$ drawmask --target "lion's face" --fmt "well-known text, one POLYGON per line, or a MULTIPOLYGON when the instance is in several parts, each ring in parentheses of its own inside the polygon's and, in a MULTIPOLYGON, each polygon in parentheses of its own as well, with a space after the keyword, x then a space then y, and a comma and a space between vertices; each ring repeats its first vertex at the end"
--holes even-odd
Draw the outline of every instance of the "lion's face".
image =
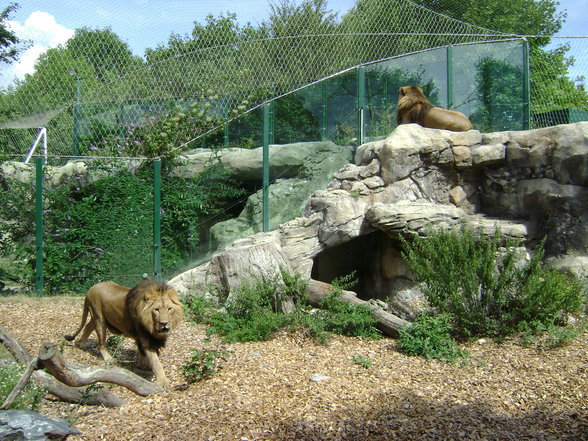
POLYGON ((152 289, 144 291, 144 304, 141 310, 140 318, 145 328, 156 338, 161 340, 165 340, 181 319, 183 314, 177 291, 170 286, 166 291, 160 291, 152 289))

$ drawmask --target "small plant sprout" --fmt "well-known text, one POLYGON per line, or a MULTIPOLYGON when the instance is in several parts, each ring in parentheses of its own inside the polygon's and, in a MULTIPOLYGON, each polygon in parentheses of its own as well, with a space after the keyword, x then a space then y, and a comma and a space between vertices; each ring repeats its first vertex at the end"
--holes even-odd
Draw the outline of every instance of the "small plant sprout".
POLYGON ((212 377, 221 369, 229 357, 229 353, 222 349, 217 350, 213 349, 194 349, 189 362, 183 365, 182 368, 186 380, 190 383, 201 381, 212 377))
POLYGON ((363 356, 352 356, 352 361, 356 364, 366 369, 370 368, 372 366, 373 362, 371 359, 362 357, 363 356))

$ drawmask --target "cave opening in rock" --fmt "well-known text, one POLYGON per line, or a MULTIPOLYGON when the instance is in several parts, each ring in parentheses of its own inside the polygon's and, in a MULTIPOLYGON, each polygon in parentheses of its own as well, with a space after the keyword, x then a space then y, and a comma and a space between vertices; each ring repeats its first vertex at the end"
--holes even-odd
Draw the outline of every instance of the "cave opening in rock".
POLYGON ((335 279, 347 276, 355 272, 354 284, 346 288, 357 293, 359 298, 365 300, 374 298, 386 301, 392 293, 398 282, 409 278, 409 271, 401 256, 401 246, 398 240, 392 238, 380 231, 376 231, 367 235, 361 236, 350 241, 327 249, 315 257, 311 275, 313 279, 328 283, 332 283, 335 279))

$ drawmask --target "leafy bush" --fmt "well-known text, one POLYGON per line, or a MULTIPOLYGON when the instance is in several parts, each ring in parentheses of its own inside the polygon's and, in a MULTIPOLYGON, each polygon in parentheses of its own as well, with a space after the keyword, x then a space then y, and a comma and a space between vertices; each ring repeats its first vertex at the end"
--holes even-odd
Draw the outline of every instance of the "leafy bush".
POLYGON ((122 335, 113 334, 108 337, 106 341, 106 346, 109 352, 115 356, 116 354, 121 348, 124 345, 125 337, 122 335))
POLYGON ((521 345, 534 347, 538 349, 552 349, 562 347, 568 344, 580 335, 583 326, 572 325, 560 326, 549 325, 547 328, 540 323, 533 323, 529 325, 525 322, 522 322, 519 327, 518 340, 521 345))
POLYGON ((277 289, 275 281, 255 280, 244 282, 224 304, 224 311, 220 311, 212 315, 208 321, 209 325, 208 334, 216 333, 222 336, 228 343, 267 340, 272 333, 285 326, 285 319, 283 314, 274 312, 272 307, 276 295, 277 289))
MULTIPOLYGON (((90 134, 81 139, 84 145, 88 147, 87 155, 98 156, 122 156, 172 159, 176 157, 188 146, 192 148, 199 146, 195 138, 199 137, 219 126, 223 122, 214 107, 220 98, 213 90, 194 92, 191 100, 180 100, 171 107, 161 104, 149 114, 142 123, 113 126, 107 126, 103 123, 93 121, 90 134)), ((221 139, 218 135, 214 138, 209 138, 204 145, 208 146, 220 143, 221 139)))
POLYGON ((359 305, 355 305, 339 300, 340 292, 336 290, 320 303, 321 310, 317 311, 315 315, 322 323, 318 328, 319 330, 347 336, 357 336, 367 338, 380 338, 381 334, 377 331, 376 326, 377 322, 374 318, 370 310, 367 306, 359 305))
POLYGON ((377 338, 381 336, 375 327, 376 323, 369 308, 346 303, 338 299, 340 292, 337 288, 322 302, 320 310, 309 310, 306 295, 306 282, 301 279, 299 275, 293 276, 283 273, 281 279, 285 283, 278 283, 278 278, 268 281, 244 282, 223 305, 221 310, 211 313, 201 300, 190 302, 186 305, 189 317, 198 318, 210 325, 207 331, 209 335, 217 333, 228 343, 267 340, 273 333, 282 328, 297 329, 304 329, 321 343, 326 344, 331 333, 369 338, 377 338), (288 297, 295 301, 295 311, 290 314, 276 313, 275 303, 276 299, 288 297))
POLYGON ((439 359, 454 363, 459 359, 467 358, 468 352, 460 349, 455 339, 452 338, 450 332, 452 329, 451 316, 447 314, 441 314, 434 316, 430 316, 426 314, 422 314, 416 318, 412 324, 400 330, 400 336, 397 343, 400 351, 408 355, 418 356, 422 356, 426 358, 439 359))
MULTIPOLYGON (((46 209, 43 218, 45 291, 49 293, 84 291, 96 281, 115 277, 121 283, 135 284, 138 276, 152 267, 153 231, 153 171, 148 162, 139 168, 131 168, 122 163, 103 164, 97 161, 90 164, 89 174, 69 185, 44 191, 46 209)), ((198 177, 191 179, 166 174, 162 175, 161 228, 162 239, 161 260, 163 273, 169 273, 193 256, 199 248, 201 236, 206 234, 206 221, 215 215, 220 221, 230 215, 224 212, 225 206, 241 196, 243 192, 220 164, 214 164, 205 169, 198 177)), ((35 255, 35 211, 34 192, 31 186, 10 181, 10 191, 0 192, 0 203, 3 207, 4 218, 12 221, 0 223, 0 256, 8 257, 28 267, 29 284, 34 285, 34 261, 29 258, 35 255)))
POLYGON ((209 378, 216 374, 221 369, 228 358, 229 354, 225 350, 203 349, 204 350, 195 349, 190 358, 191 361, 181 366, 185 377, 188 382, 191 383, 204 380, 209 378))
POLYGON ((234 315, 229 313, 219 312, 211 317, 209 321, 210 326, 207 331, 207 335, 216 334, 221 335, 226 343, 264 341, 270 338, 273 333, 285 326, 286 322, 283 314, 262 309, 248 317, 234 315))
POLYGON ((201 322, 205 322, 215 313, 216 302, 202 296, 189 296, 183 299, 182 304, 185 316, 191 321, 195 323, 201 322))
MULTIPOLYGON (((12 391, 20 379, 24 371, 25 367, 14 363, 0 364, 0 403, 3 403, 12 391)), ((16 398, 9 408, 11 409, 30 410, 37 410, 41 400, 45 394, 45 389, 38 387, 34 382, 28 382, 24 389, 16 398)))
POLYGON ((515 333, 521 324, 549 326, 555 324, 565 324, 568 314, 581 311, 585 295, 579 282, 553 270, 549 271, 542 266, 543 244, 538 245, 530 262, 517 264, 515 243, 505 239, 499 231, 491 238, 462 228, 461 232, 441 231, 424 238, 416 238, 411 242, 403 241, 404 250, 403 255, 411 270, 424 285, 425 295, 432 306, 442 312, 450 315, 454 324, 452 332, 456 337, 468 339, 482 336, 499 337, 515 333))

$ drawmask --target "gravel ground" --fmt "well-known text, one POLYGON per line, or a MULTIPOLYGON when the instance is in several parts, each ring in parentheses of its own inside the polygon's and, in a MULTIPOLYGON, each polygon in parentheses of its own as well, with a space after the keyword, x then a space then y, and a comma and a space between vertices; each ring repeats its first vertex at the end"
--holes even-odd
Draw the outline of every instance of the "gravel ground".
MULTIPOLYGON (((172 390, 142 398, 116 385, 110 389, 126 401, 122 407, 113 409, 65 404, 50 397, 42 403, 41 414, 68 419, 83 435, 68 437, 70 441, 95 440, 183 440, 512 440, 588 440, 588 332, 571 345, 555 350, 541 351, 512 344, 473 343, 466 347, 472 354, 466 366, 456 366, 437 361, 405 356, 397 351, 393 339, 368 341, 356 338, 333 337, 329 346, 320 346, 300 333, 279 333, 270 342, 225 345, 224 349, 230 354, 224 369, 210 379, 187 385, 180 368, 187 361, 193 349, 219 349, 219 342, 204 342, 206 328, 184 322, 172 335, 161 357, 164 368, 172 383, 172 390), (366 369, 353 361, 352 357, 363 357, 373 363, 366 369), (311 381, 315 373, 324 377, 323 382, 311 381)), ((0 298, 0 323, 34 355, 45 340, 61 344, 64 335, 78 326, 82 310, 82 298, 46 298, 42 299, 0 298)), ((101 364, 97 351, 84 351, 68 343, 63 350, 66 360, 89 364, 101 364)), ((131 369, 136 357, 132 342, 127 341, 116 355, 120 365, 131 369)))

